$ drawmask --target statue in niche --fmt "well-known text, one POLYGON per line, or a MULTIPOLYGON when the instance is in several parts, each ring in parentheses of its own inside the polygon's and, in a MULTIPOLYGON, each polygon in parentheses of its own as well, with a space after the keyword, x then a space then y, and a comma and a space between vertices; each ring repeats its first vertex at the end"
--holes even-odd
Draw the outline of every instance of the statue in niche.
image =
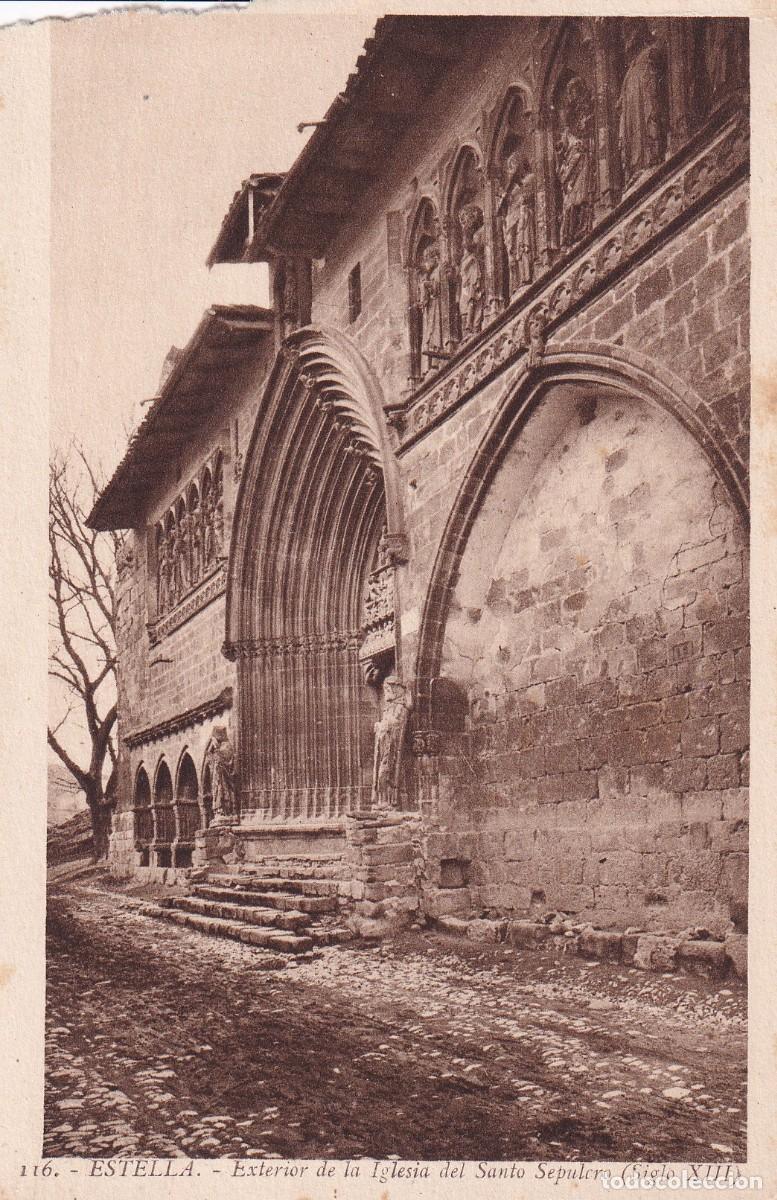
POLYGON ((182 597, 183 591, 180 545, 180 534, 174 522, 171 526, 168 539, 171 570, 170 606, 174 607, 182 597))
POLYGON ((591 103, 586 87, 579 79, 573 77, 566 86, 562 106, 563 127, 556 148, 556 170, 561 192, 562 206, 559 237, 562 248, 571 246, 590 231, 592 212, 592 186, 591 103))
POLYGON ((236 803, 235 758, 234 749, 225 726, 214 726, 206 757, 206 761, 211 770, 212 802, 214 822, 221 820, 222 823, 237 816, 236 803))
POLYGON ((182 595, 190 590, 192 582, 191 565, 190 520, 189 514, 184 510, 179 518, 178 539, 182 595))
POLYGON ((376 553, 375 570, 380 570, 391 565, 391 557, 388 542, 388 537, 387 526, 384 524, 381 531, 376 553))
POLYGON ((746 77, 747 45, 742 36, 741 22, 724 18, 710 18, 705 21, 702 43, 704 63, 708 84, 710 99, 715 105, 730 92, 744 83, 746 77))
POLYGON ((658 46, 653 40, 640 47, 640 32, 632 27, 627 36, 627 57, 630 63, 625 76, 618 103, 619 117, 619 140, 624 179, 627 186, 636 183, 646 171, 663 161, 666 139, 666 123, 662 94, 662 56, 658 46))
POLYGON ((283 281, 281 291, 281 319, 282 335, 285 340, 298 326, 299 320, 299 298, 296 265, 290 260, 285 261, 283 271, 283 281))
POLYGON ((197 585, 203 573, 202 546, 202 509, 198 507, 191 513, 191 567, 192 583, 197 585))
POLYGON ((483 216, 482 210, 475 204, 467 204, 459 214, 459 222, 462 230, 463 250, 459 266, 459 296, 458 303, 462 338, 466 339, 482 329, 484 314, 484 271, 483 216))
POLYGON ((442 349, 442 322, 439 251, 436 242, 429 242, 423 249, 418 270, 418 300, 421 319, 421 335, 420 339, 421 357, 421 374, 423 375, 435 365, 435 361, 442 349))
POLYGON ((214 519, 213 504, 210 492, 204 492, 202 500, 202 515, 201 519, 202 527, 202 547, 203 573, 210 566, 214 558, 214 519))
POLYGON ((541 307, 529 313, 525 322, 524 337, 527 349, 527 365, 531 370, 541 366, 545 350, 546 340, 545 336, 547 320, 546 311, 541 307))
POLYGON ((167 611, 169 604, 169 563, 167 538, 163 534, 160 540, 158 548, 157 579, 157 611, 160 615, 167 611))
POLYGON ((224 546, 224 535, 223 502, 219 495, 214 507, 213 534, 214 549, 215 557, 218 559, 223 556, 224 546))
POLYGON ((383 681, 383 710, 380 718, 375 724, 374 764, 373 768, 372 797, 373 806, 379 809, 389 809, 397 806, 402 749, 409 715, 413 705, 409 691, 395 675, 390 675, 383 681))
POLYGON ((508 287, 511 296, 520 288, 532 283, 536 250, 536 240, 534 198, 535 181, 528 162, 517 150, 507 157, 506 163, 507 175, 506 185, 500 201, 498 210, 508 263, 509 276, 508 287))

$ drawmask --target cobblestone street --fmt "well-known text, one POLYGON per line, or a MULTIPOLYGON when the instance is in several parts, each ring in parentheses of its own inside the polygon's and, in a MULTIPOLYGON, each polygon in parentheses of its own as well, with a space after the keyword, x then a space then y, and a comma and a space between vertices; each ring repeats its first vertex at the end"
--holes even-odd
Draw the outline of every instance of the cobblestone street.
POLYGON ((745 990, 740 982, 715 983, 498 947, 484 947, 418 932, 382 945, 356 943, 324 950, 314 960, 281 965, 277 956, 154 921, 133 911, 121 895, 101 889, 98 879, 56 884, 49 899, 45 1155, 182 1157, 470 1159, 716 1161, 745 1158, 745 990))

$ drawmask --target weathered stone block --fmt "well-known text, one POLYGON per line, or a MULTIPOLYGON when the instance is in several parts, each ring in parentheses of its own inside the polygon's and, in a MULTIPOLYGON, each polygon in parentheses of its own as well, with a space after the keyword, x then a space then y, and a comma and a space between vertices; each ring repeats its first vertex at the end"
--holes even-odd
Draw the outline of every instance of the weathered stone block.
POLYGON ((747 934, 733 933, 727 935, 724 943, 725 951, 735 973, 739 978, 746 979, 748 972, 748 939, 747 934))
POLYGON ((438 927, 444 932, 457 936, 466 937, 469 923, 466 919, 452 916, 440 916, 436 922, 438 927))
POLYGON ((725 947, 723 943, 706 940, 690 940, 680 944, 677 953, 679 965, 692 973, 708 978, 717 979, 724 977, 728 969, 728 961, 725 947))
POLYGON ((549 924, 535 922, 527 920, 508 921, 506 939, 515 946, 531 946, 539 944, 547 940, 552 935, 549 924))
POLYGON ((630 965, 634 963, 639 940, 641 934, 638 932, 632 932, 626 931, 622 937, 622 960, 625 964, 630 965))
POLYGON ((615 931, 608 931, 586 928, 580 932, 578 942, 579 953, 604 960, 613 961, 620 961, 622 955, 623 943, 622 935, 615 931))
POLYGON ((504 940, 508 922, 501 920, 476 919, 469 922, 467 928, 467 935, 470 940, 483 942, 496 943, 504 940))
POLYGON ((682 727, 681 744, 684 756, 708 757, 717 755, 719 742, 718 723, 715 717, 711 716, 685 722, 682 727))
POLYGON ((393 864, 403 864, 412 862, 414 855, 413 847, 408 843, 402 844, 383 844, 371 846, 365 846, 362 851, 362 857, 365 864, 372 866, 383 866, 393 864))
POLYGON ((471 897, 469 888, 457 888, 455 889, 437 889, 431 892, 427 892, 424 897, 423 907, 428 916, 436 919, 445 916, 469 914, 471 910, 471 897))
POLYGON ((659 971, 673 970, 676 965, 678 941, 674 937, 654 934, 642 934, 638 937, 634 960, 634 965, 641 969, 659 971))

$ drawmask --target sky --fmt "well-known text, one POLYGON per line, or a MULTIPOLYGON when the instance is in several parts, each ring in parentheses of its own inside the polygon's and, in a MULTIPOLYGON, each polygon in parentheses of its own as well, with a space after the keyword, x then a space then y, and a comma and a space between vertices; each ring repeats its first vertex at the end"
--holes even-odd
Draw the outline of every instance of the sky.
MULTIPOLYGON (((268 303, 266 266, 260 264, 206 268, 205 261, 236 189, 251 172, 289 168, 310 134, 297 132, 298 121, 320 119, 344 83, 374 25, 375 16, 270 15, 255 8, 192 14, 133 11, 53 23, 51 28, 52 166, 50 433, 52 451, 77 440, 105 478, 124 454, 128 434, 145 412, 141 402, 156 395, 163 362, 171 345, 184 346, 210 303, 268 303)), ((84 760, 88 742, 82 720, 76 711, 60 734, 71 753, 84 760)), ((54 684, 49 694, 52 723, 64 713, 64 692, 54 684)))
POLYGON ((141 401, 155 395, 163 362, 170 345, 184 346, 209 303, 267 303, 266 267, 259 265, 206 268, 205 261, 234 192, 251 172, 289 168, 311 133, 298 134, 299 121, 320 119, 345 81, 375 23, 375 14, 273 14, 254 8, 193 14, 140 11, 107 13, 52 25, 52 256, 51 437, 54 447, 76 438, 108 474, 122 455, 128 433, 142 414, 141 401))

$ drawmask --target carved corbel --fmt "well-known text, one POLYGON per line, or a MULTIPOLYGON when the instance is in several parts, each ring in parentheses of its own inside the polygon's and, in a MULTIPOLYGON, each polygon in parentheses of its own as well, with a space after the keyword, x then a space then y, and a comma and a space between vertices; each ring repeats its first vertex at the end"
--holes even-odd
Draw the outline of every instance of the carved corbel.
POLYGON ((544 356, 546 344, 546 330, 548 322, 548 313, 545 304, 540 304, 530 311, 526 318, 524 325, 524 342, 527 352, 527 368, 536 370, 541 364, 544 356))
POLYGON ((406 564, 409 560, 409 551, 407 535, 403 532, 386 533, 385 539, 386 551, 389 563, 393 566, 406 564))
POLYGON ((317 381, 313 375, 305 371, 301 371, 299 377, 300 383, 304 391, 308 397, 316 391, 317 387, 317 381))

